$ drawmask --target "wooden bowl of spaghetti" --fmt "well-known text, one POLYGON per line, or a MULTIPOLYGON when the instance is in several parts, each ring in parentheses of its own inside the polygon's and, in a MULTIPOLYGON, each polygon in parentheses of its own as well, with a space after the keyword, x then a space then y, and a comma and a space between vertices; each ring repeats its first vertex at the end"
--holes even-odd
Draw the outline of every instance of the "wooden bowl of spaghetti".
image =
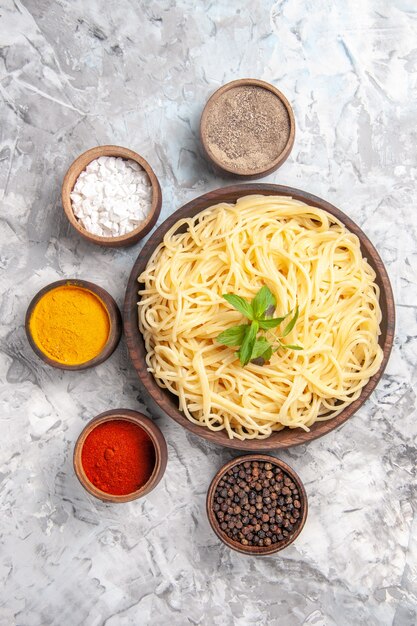
MULTIPOLYGON (((364 403, 375 388, 385 369, 393 343, 395 320, 393 296, 388 276, 379 254, 361 229, 344 213, 326 201, 298 189, 269 184, 250 184, 227 187, 210 192, 191 201, 175 212, 156 230, 145 245, 132 269, 127 288, 124 307, 124 329, 131 358, 140 379, 149 394, 159 407, 178 423, 193 433, 211 442, 232 448, 244 450, 270 450, 302 444, 322 436, 346 422, 364 403), (320 376, 308 371, 308 384, 297 387, 300 383, 300 377, 293 377, 287 385, 288 414, 280 413, 280 421, 276 424, 271 417, 273 410, 273 401, 278 403, 278 395, 274 396, 273 380, 277 373, 272 367, 265 369, 256 369, 249 364, 249 368, 236 369, 238 364, 231 348, 220 346, 222 359, 233 364, 236 382, 219 393, 219 380, 223 376, 220 363, 212 372, 207 359, 200 368, 197 356, 195 362, 197 373, 184 367, 178 352, 160 351, 169 360, 174 353, 174 366, 178 368, 187 392, 182 393, 180 384, 175 388, 176 383, 174 370, 169 373, 165 381, 160 379, 165 375, 161 368, 161 360, 154 358, 153 344, 146 329, 139 330, 138 299, 142 310, 153 297, 143 284, 138 283, 139 275, 146 281, 150 270, 148 264, 152 256, 153 269, 157 265, 164 237, 172 238, 188 231, 190 222, 181 221, 176 229, 172 230, 178 221, 199 217, 192 222, 201 230, 194 236, 202 238, 201 232, 211 220, 206 209, 215 207, 216 211, 225 210, 227 215, 233 210, 249 220, 248 196, 259 196, 253 201, 258 202, 257 215, 261 216, 269 203, 276 203, 277 198, 267 198, 277 195, 284 206, 288 205, 291 216, 285 215, 286 219, 291 217, 301 202, 306 209, 305 215, 301 212, 303 223, 316 232, 322 230, 320 220, 328 220, 330 232, 334 239, 334 228, 338 228, 342 234, 347 230, 348 240, 340 239, 340 247, 332 262, 332 272, 349 272, 353 275, 352 282, 347 274, 350 294, 361 296, 362 291, 368 293, 368 286, 360 287, 356 270, 338 259, 343 259, 347 253, 367 268, 368 275, 373 277, 371 287, 375 302, 369 304, 370 311, 374 309, 379 300, 378 323, 372 327, 368 334, 374 334, 373 344, 360 349, 354 364, 350 363, 346 374, 337 362, 335 366, 342 385, 345 377, 352 381, 361 378, 362 360, 370 374, 357 384, 352 382, 352 391, 346 390, 344 399, 328 396, 317 413, 320 419, 310 419, 317 397, 309 395, 310 383, 319 387, 325 393, 325 384, 320 383, 320 376), (251 395, 251 382, 255 374, 268 380, 272 398, 257 406, 251 395), (204 408, 204 420, 200 417, 203 412, 202 402, 195 394, 195 387, 190 391, 189 383, 199 377, 204 378, 204 372, 208 373, 205 398, 209 397, 212 404, 204 408), (302 425, 302 418, 294 418, 290 400, 299 403, 310 417, 302 425), (227 425, 227 419, 218 417, 218 413, 224 416, 229 396, 235 402, 230 411, 232 418, 227 425), (241 415, 236 408, 236 398, 239 394, 244 404, 241 415), (369 357, 368 351, 372 349, 378 353, 375 359, 369 357), (140 288, 145 289, 145 294, 142 300, 138 294, 140 288), (216 402, 220 402, 221 407, 216 414, 216 402), (221 208, 216 207, 222 203, 228 203, 221 208), (333 415, 329 420, 327 410, 333 415), (253 420, 257 423, 251 431, 253 420), (150 370, 154 371, 159 384, 150 370), (236 203, 232 209, 227 205, 236 203), (233 435, 235 427, 238 436, 233 435), (234 393, 233 386, 239 391, 234 393), (182 405, 180 411, 179 398, 182 405), (170 392, 169 386, 175 393, 170 392), (377 332, 379 323, 379 336, 377 332)), ((309 324, 323 324, 322 329, 317 328, 316 339, 322 333, 330 332, 335 319, 333 308, 327 325, 321 321, 317 311, 307 317, 306 309, 309 299, 304 288, 300 283, 300 315, 299 326, 301 330, 310 328, 309 324)), ((201 327, 210 341, 201 346, 210 352, 215 343, 216 333, 210 334, 210 324, 200 324, 201 319, 196 317, 195 324, 190 323, 188 334, 181 335, 186 345, 183 354, 188 350, 188 337, 197 337, 195 345, 199 347, 197 328, 201 327)), ((239 324, 236 312, 232 313, 221 304, 221 291, 215 294, 213 302, 227 319, 239 324)), ((254 237, 254 244, 267 233, 272 219, 271 215, 266 215, 264 224, 256 235, 248 231, 246 237, 254 237)), ((300 370, 302 360, 312 355, 314 347, 306 344, 304 354, 300 350, 298 360, 290 356, 300 370)), ((165 263, 163 272, 177 272, 176 281, 184 268, 175 265, 176 261, 172 259, 165 263)), ((269 270, 264 269, 262 276, 255 275, 257 281, 271 282, 275 269, 271 266, 269 270)), ((225 241, 233 239, 235 232, 232 224, 223 237, 225 241)), ((278 376, 277 388, 284 406, 282 386, 278 376)), ((212 259, 222 260, 225 251, 220 249, 212 259)), ((260 247, 258 257, 265 262, 265 248, 260 247)), ((145 312, 144 318, 153 323, 154 316, 145 312)), ((164 325, 171 324, 166 308, 164 325)), ((320 360, 320 343, 317 339, 316 354, 320 360)), ((208 253, 203 247, 200 256, 205 259, 208 253)), ((337 297, 342 300, 347 297, 343 290, 337 297)), ((342 313, 338 319, 343 323, 343 301, 340 305, 342 313)), ((329 285, 325 275, 321 285, 329 285)), ((318 296, 310 293, 310 300, 314 301, 318 296)), ((306 249, 303 253, 308 260, 310 252, 306 249)), ((320 262, 321 253, 316 253, 316 261, 320 262)), ((159 312, 165 309, 158 301, 159 312)), ((184 273, 184 281, 188 281, 188 275, 184 273)), ((291 221, 288 231, 294 226, 291 221)), ((294 304, 294 297, 291 303, 290 309, 294 304)), ((209 300, 212 293, 209 288, 209 300)))

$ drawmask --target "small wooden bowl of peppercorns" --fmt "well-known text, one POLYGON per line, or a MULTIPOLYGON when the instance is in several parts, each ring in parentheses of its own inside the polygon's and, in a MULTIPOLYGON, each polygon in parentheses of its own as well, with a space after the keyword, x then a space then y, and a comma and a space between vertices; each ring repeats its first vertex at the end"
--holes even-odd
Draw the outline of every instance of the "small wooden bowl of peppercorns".
POLYGON ((307 496, 300 478, 287 464, 269 455, 255 454, 238 457, 225 464, 216 474, 210 486, 207 497, 207 512, 210 523, 217 536, 229 547, 241 553, 256 555, 267 555, 280 551, 292 543, 300 533, 305 523, 308 510, 307 496))

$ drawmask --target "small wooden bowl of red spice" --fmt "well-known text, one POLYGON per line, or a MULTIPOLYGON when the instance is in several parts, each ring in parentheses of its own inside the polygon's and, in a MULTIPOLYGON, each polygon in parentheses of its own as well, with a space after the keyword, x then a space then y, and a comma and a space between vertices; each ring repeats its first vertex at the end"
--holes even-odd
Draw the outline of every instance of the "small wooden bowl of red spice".
POLYGON ((83 486, 90 494, 104 501, 117 503, 135 500, 147 494, 155 488, 164 474, 167 462, 167 447, 165 439, 160 430, 151 419, 135 411, 127 409, 118 409, 102 413, 88 423, 81 433, 75 445, 73 462, 76 475, 83 486))

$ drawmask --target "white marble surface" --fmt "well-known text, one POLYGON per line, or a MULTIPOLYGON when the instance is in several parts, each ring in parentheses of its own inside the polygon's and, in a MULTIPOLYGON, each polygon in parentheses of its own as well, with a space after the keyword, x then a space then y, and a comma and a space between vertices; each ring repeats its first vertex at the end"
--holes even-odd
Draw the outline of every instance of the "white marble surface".
POLYGON ((1 214, 1 297, 0 578, 0 626, 148 626, 214 626, 379 625, 412 626, 417 615, 416 448, 417 259, 416 177, 417 7, 415 0, 242 0, 238 1, 2 0, 0 7, 0 77, 1 115, 0 162, 1 214), (206 491, 214 471, 233 454, 195 439, 164 416, 157 420, 169 443, 169 464, 163 482, 147 499, 123 506, 104 505, 88 497, 75 478, 71 460, 74 441, 85 423, 102 410, 123 406, 145 411, 144 397, 123 343, 108 362, 86 373, 65 373, 44 366, 29 349, 23 330, 24 313, 31 296, 46 283, 64 277, 86 278, 105 286, 121 304, 128 275, 139 249, 105 250, 85 243, 69 227, 60 204, 60 182, 73 157, 96 144, 117 143, 139 151, 150 161, 161 181, 164 197, 161 220, 189 199, 228 182, 214 173, 203 159, 198 138, 198 122, 205 100, 220 84, 245 75, 270 80, 286 94, 295 109, 297 133, 293 154, 281 169, 265 180, 296 186, 332 201, 360 224, 377 247, 389 270, 397 304, 397 336, 389 367, 374 396, 343 428, 314 443, 278 454, 299 472, 309 493, 310 514, 304 531, 294 545, 277 556, 253 559, 228 551, 210 531, 204 509, 206 491))

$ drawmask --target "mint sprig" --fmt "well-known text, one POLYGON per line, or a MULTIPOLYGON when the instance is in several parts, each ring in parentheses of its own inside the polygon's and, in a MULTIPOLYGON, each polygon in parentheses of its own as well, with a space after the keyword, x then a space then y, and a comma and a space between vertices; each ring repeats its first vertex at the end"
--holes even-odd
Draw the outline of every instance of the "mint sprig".
POLYGON ((282 343, 281 339, 289 335, 294 328, 299 316, 299 307, 283 316, 274 318, 276 303, 276 298, 267 286, 263 286, 250 303, 236 294, 223 294, 223 298, 232 306, 248 319, 249 323, 232 327, 222 332, 216 339, 220 343, 232 347, 240 347, 237 353, 242 366, 246 366, 250 361, 260 366, 269 361, 273 353, 282 348, 296 350, 303 350, 302 346, 282 343), (280 336, 275 335, 276 342, 272 343, 262 334, 257 334, 276 328, 282 324, 291 314, 292 316, 280 336))

